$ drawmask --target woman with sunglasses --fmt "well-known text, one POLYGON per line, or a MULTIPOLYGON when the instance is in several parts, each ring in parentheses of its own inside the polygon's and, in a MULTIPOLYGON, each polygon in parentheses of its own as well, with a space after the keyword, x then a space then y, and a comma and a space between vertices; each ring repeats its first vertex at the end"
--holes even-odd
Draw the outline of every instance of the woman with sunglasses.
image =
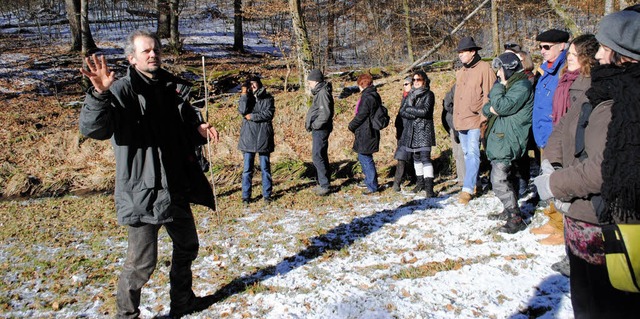
MULTIPOLYGON (((560 121, 560 125, 564 124, 583 128, 567 133, 577 135, 574 147, 561 151, 573 153, 577 159, 557 170, 551 169, 534 180, 542 200, 554 198, 564 212, 564 233, 571 274, 570 283, 571 299, 575 318, 637 318, 640 311, 640 293, 631 293, 616 289, 611 283, 605 257, 605 245, 603 241, 603 226, 613 222, 625 224, 640 224, 640 161, 637 156, 640 152, 640 64, 640 42, 636 40, 640 35, 640 5, 635 5, 622 11, 605 16, 600 22, 596 38, 600 44, 596 57, 600 64, 591 69, 591 87, 586 93, 589 103, 584 103, 576 120, 571 117, 574 107, 560 121), (570 122, 581 121, 575 125, 570 122)), ((545 151, 544 158, 549 162, 553 161, 545 151)))
POLYGON ((430 81, 425 72, 421 71, 416 71, 413 75, 413 86, 399 112, 402 118, 409 120, 404 128, 400 142, 402 148, 406 151, 412 154, 416 176, 416 186, 413 190, 414 194, 425 190, 427 198, 434 197, 437 195, 433 192, 434 170, 431 161, 431 147, 436 145, 433 119, 433 115, 435 99, 434 94, 429 88, 430 81))
MULTIPOLYGON (((410 179, 413 177, 413 167, 412 154, 408 152, 403 148, 401 147, 400 142, 405 127, 409 121, 401 117, 400 112, 398 112, 394 123, 396 131, 397 148, 394 157, 397 161, 396 169, 392 189, 397 192, 401 192, 401 186, 406 172, 410 179)), ((401 109, 405 104, 410 91, 411 91, 413 82, 412 77, 409 76, 404 79, 403 83, 401 109)))

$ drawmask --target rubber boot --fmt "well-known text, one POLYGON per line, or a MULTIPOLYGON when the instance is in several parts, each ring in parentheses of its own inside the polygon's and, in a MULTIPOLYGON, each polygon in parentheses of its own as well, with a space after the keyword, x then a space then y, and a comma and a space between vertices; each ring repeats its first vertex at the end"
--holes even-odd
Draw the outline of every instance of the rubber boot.
POLYGON ((392 189, 397 192, 401 192, 401 186, 404 173, 405 169, 406 162, 404 161, 398 160, 396 168, 395 176, 394 177, 392 189))
POLYGON ((432 198, 436 197, 436 195, 433 190, 433 186, 434 178, 432 177, 426 177, 428 178, 424 178, 424 188, 426 192, 426 198, 432 198))
POLYGON ((416 186, 412 189, 412 193, 418 193, 424 190, 424 187, 425 181, 423 177, 424 176, 416 176, 416 186))

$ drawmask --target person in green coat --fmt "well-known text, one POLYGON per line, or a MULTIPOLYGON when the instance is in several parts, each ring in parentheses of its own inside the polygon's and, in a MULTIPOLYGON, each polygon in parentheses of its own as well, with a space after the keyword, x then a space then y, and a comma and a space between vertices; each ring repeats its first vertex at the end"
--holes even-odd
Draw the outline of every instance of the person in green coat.
POLYGON ((514 161, 520 159, 525 153, 530 129, 532 122, 533 88, 523 70, 523 66, 516 54, 508 52, 502 54, 493 61, 493 68, 497 70, 498 82, 494 85, 489 94, 489 102, 483 106, 482 112, 488 119, 486 134, 486 154, 492 165, 491 182, 495 194, 502 202, 504 209, 501 213, 488 216, 492 219, 506 220, 506 224, 499 228, 500 232, 515 233, 527 227, 517 202, 517 193, 512 182, 516 180, 511 168, 514 161))

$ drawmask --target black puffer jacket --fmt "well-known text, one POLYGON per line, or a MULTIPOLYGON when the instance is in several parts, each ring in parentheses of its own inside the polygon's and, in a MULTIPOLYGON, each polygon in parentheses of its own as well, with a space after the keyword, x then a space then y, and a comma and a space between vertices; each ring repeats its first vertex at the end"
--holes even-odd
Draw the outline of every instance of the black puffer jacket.
POLYGON ((404 118, 410 120, 404 128, 400 143, 403 146, 414 149, 426 147, 431 147, 436 145, 435 138, 435 133, 433 119, 433 115, 435 98, 433 92, 426 88, 418 88, 411 91, 407 97, 406 102, 400 110, 400 115, 404 118))
POLYGON ((272 122, 275 112, 275 105, 273 96, 268 93, 264 87, 260 87, 255 94, 243 94, 240 98, 238 112, 243 116, 238 145, 238 149, 244 152, 261 153, 270 153, 274 151, 274 132, 272 122), (247 120, 243 115, 251 114, 251 119, 247 120))
POLYGON ((373 154, 379 150, 380 132, 372 128, 371 119, 378 107, 382 105, 381 99, 374 86, 369 86, 362 91, 357 113, 348 126, 349 130, 355 134, 353 149, 356 153, 363 154, 373 154))

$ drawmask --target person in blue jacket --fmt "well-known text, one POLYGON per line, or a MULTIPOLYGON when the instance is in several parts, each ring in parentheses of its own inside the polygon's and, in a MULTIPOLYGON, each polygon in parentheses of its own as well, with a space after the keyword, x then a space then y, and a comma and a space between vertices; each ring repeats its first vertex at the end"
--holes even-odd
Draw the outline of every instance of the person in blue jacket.
POLYGON ((552 131, 552 101, 554 93, 561 75, 561 71, 566 63, 566 56, 567 42, 570 36, 567 32, 555 29, 551 29, 539 34, 535 40, 540 42, 539 47, 544 60, 540 68, 542 73, 536 85, 535 90, 532 120, 532 128, 535 141, 539 149, 544 148, 552 131))

